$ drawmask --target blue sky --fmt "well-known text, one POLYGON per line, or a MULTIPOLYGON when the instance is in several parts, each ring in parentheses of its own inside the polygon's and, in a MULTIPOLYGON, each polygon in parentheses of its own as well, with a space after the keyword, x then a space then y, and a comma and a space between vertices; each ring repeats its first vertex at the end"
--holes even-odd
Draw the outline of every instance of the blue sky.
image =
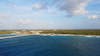
POLYGON ((0 0, 0 27, 1 31, 3 29, 100 29, 100 0, 0 0))

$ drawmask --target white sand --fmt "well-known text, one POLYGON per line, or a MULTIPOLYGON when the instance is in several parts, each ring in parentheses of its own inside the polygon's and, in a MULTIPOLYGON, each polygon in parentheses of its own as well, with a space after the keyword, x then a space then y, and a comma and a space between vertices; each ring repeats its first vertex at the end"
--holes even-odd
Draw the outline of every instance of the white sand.
POLYGON ((12 36, 0 37, 0 39, 2 39, 13 38, 23 36, 29 36, 27 35, 15 35, 17 36, 12 36))
POLYGON ((4 37, 0 37, 0 39, 12 38, 24 36, 32 35, 36 35, 47 36, 80 36, 87 37, 91 37, 100 38, 100 36, 94 35, 80 35, 68 34, 24 34, 26 35, 23 34, 21 35, 9 36, 4 37))

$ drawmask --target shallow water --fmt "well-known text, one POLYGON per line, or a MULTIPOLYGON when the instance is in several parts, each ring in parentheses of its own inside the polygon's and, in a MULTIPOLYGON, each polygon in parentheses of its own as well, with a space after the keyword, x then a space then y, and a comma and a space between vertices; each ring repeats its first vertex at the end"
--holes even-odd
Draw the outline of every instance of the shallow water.
POLYGON ((4 37, 11 36, 17 36, 14 34, 0 34, 0 37, 4 37))
POLYGON ((100 38, 91 37, 91 38, 79 36, 43 36, 35 35, 32 35, 28 36, 22 36, 18 38, 16 36, 16 38, 0 39, 0 56, 100 56, 100 38))

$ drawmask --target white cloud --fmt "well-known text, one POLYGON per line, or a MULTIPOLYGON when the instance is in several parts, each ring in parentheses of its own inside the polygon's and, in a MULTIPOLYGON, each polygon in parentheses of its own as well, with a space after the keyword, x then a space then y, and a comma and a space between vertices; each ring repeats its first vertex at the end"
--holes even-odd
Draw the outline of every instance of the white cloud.
POLYGON ((88 7, 89 0, 62 0, 62 2, 59 0, 59 4, 56 6, 58 7, 62 10, 64 10, 71 15, 82 15, 88 13, 88 11, 86 9, 87 5, 88 7))
POLYGON ((4 13, 0 13, 0 19, 3 19, 10 18, 12 17, 8 14, 4 13))
MULTIPOLYGON (((88 10, 86 8, 88 5, 90 1, 91 0, 54 0, 52 5, 50 7, 47 2, 46 4, 43 3, 38 3, 38 2, 33 4, 32 8, 35 9, 52 9, 52 7, 55 7, 63 11, 65 11, 70 15, 83 15, 88 13, 88 10)), ((45 1, 46 0, 44 0, 44 1, 45 1)))
POLYGON ((100 16, 98 15, 88 15, 88 18, 91 19, 96 19, 100 18, 100 16))
POLYGON ((100 3, 100 1, 98 0, 97 1, 94 0, 55 0, 55 1, 53 5, 55 5, 57 8, 61 9, 62 11, 66 11, 68 15, 71 15, 71 16, 82 15, 86 16, 87 17, 92 19, 97 19, 100 18, 100 16, 99 15, 91 15, 90 13, 91 13, 89 10, 87 10, 88 5, 93 2, 93 3, 100 3), (98 2, 97 1, 98 1, 98 2))
POLYGON ((10 6, 12 7, 10 8, 20 12, 23 11, 32 11, 32 6, 20 6, 13 4, 15 5, 10 6))
POLYGON ((32 4, 32 6, 18 6, 15 4, 12 3, 12 4, 10 4, 12 8, 15 8, 16 10, 19 10, 19 11, 31 11, 33 9, 34 10, 35 9, 35 10, 42 10, 42 9, 47 9, 48 10, 49 9, 49 10, 52 9, 52 7, 54 7, 54 6, 57 7, 59 9, 67 12, 69 15, 83 15, 88 13, 88 10, 86 10, 86 7, 88 6, 90 0, 54 0, 53 3, 50 7, 47 2, 45 2, 46 0, 43 0, 43 2, 36 2, 32 4), (43 3, 44 2, 44 3, 43 3))
POLYGON ((32 24, 33 23, 32 20, 28 19, 23 18, 25 19, 20 19, 19 18, 18 23, 23 25, 28 24, 32 24))
POLYGON ((34 9, 38 10, 39 9, 43 9, 47 7, 41 3, 35 3, 32 5, 32 9, 34 9))

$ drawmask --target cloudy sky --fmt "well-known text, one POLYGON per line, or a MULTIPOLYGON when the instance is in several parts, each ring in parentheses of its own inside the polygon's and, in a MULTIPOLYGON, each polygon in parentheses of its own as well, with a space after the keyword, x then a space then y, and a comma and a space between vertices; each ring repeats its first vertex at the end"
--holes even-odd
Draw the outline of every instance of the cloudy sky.
POLYGON ((100 0, 0 0, 0 30, 5 29, 100 29, 100 0))

